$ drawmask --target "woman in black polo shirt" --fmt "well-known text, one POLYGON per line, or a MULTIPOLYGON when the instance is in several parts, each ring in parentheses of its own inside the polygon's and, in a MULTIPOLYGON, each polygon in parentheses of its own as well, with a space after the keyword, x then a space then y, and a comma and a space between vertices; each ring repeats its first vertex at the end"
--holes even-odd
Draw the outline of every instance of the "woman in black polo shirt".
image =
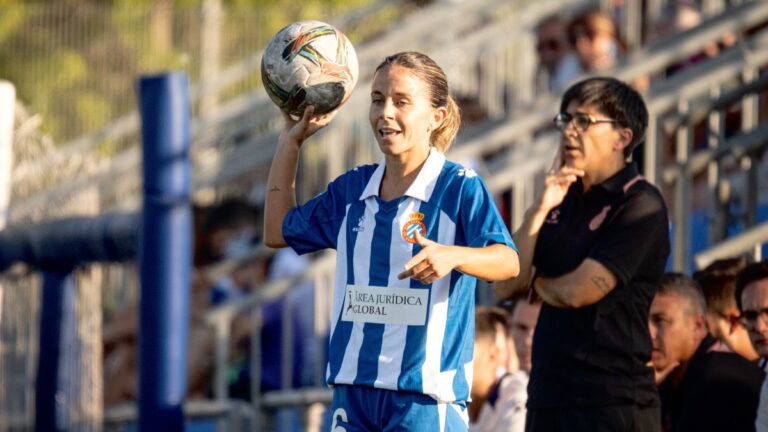
POLYGON ((653 373, 649 366, 651 343, 647 321, 650 304, 663 272, 669 251, 667 210, 660 192, 641 177, 635 164, 628 161, 632 152, 644 139, 649 115, 641 96, 627 85, 615 79, 599 77, 582 81, 569 88, 562 98, 560 112, 553 120, 562 133, 559 153, 546 179, 544 191, 528 211, 521 227, 513 236, 520 253, 520 277, 495 286, 498 296, 505 299, 532 285, 544 302, 534 336, 526 431, 654 431, 660 429, 659 401, 653 373))

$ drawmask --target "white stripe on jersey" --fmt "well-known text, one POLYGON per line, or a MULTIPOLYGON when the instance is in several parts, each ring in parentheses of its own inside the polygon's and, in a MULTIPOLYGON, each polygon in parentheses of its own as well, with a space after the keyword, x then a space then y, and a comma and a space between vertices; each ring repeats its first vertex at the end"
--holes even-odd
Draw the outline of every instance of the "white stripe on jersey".
MULTIPOLYGON (((424 393, 432 395, 439 395, 440 399, 448 401, 454 401, 453 380, 456 370, 441 372, 441 362, 444 338, 447 325, 448 297, 450 292, 451 273, 432 284, 430 296, 430 311, 427 328, 427 337, 425 351, 425 359, 422 369, 422 380, 424 393)), ((455 239, 455 225, 447 215, 441 211, 440 216, 437 243, 452 245, 455 239)))
MULTIPOLYGON (((382 388, 397 390, 397 384, 401 371, 403 356, 406 345, 408 325, 385 325, 382 341, 381 353, 379 357, 377 376, 374 386, 382 388)), ((411 279, 398 280, 397 276, 413 254, 413 244, 403 241, 398 241, 402 235, 400 228, 409 220, 410 214, 418 210, 420 202, 416 200, 408 200, 406 205, 401 206, 393 221, 391 235, 393 240, 390 245, 389 274, 387 283, 389 287, 409 288, 411 279)))
MULTIPOLYGON (((376 200, 365 200, 366 216, 362 222, 363 229, 359 231, 355 242, 353 254, 354 258, 354 285, 369 285, 371 248, 376 224, 376 215, 379 209, 376 200)), ((358 360, 364 337, 363 329, 365 324, 356 320, 353 324, 348 344, 344 354, 341 366, 335 380, 338 382, 353 383, 357 375, 358 360)), ((336 290, 346 294, 346 284, 347 280, 346 273, 342 279, 337 279, 336 290)))
POLYGON ((347 253, 347 247, 346 236, 341 234, 346 232, 348 219, 348 215, 351 204, 347 204, 345 211, 345 216, 341 224, 337 241, 337 254, 335 278, 336 289, 333 290, 333 299, 331 315, 331 322, 330 335, 332 336, 335 330, 344 300, 345 290, 338 290, 339 281, 346 281, 347 277, 347 263, 346 259, 347 253))
POLYGON ((465 426, 469 427, 469 423, 468 410, 464 408, 464 409, 457 404, 453 403, 452 403, 448 405, 450 405, 462 420, 463 421, 465 426))
MULTIPOLYGON (((347 256, 347 246, 345 233, 348 220, 348 215, 351 204, 347 204, 345 210, 345 216, 342 222, 337 239, 336 258, 335 286, 333 290, 333 299, 330 320, 331 324, 329 336, 332 338, 340 315, 342 306, 344 301, 345 291, 338 289, 339 281, 346 281, 347 277, 347 262, 345 257, 347 256)), ((326 371, 326 380, 330 379, 330 363, 328 361, 326 371)))
POLYGON ((473 361, 464 364, 464 372, 467 384, 468 383, 472 383, 473 381, 473 374, 474 370, 473 365, 473 361))
POLYGON ((444 432, 446 429, 446 423, 447 407, 445 403, 439 403, 435 406, 437 407, 439 423, 439 429, 437 429, 441 432, 444 432))

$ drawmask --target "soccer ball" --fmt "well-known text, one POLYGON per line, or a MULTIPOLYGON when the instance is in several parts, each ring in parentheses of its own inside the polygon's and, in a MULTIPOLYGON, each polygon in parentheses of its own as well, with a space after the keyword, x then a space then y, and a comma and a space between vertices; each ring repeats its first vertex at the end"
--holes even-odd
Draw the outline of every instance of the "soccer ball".
POLYGON ((357 81, 358 75, 358 62, 353 46, 345 35, 333 26, 319 21, 297 21, 283 28, 273 37, 265 49, 262 59, 261 70, 263 84, 268 94, 281 110, 295 117, 301 117, 306 106, 315 106, 315 114, 321 115, 332 111, 342 104, 350 95, 357 81))

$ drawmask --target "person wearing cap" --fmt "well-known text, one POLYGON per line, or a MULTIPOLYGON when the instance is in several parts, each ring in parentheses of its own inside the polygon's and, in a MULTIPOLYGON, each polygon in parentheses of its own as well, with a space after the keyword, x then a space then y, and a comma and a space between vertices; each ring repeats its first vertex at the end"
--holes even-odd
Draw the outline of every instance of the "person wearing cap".
POLYGON ((495 284, 494 289, 499 298, 508 298, 532 286, 543 301, 533 340, 526 431, 655 431, 660 425, 660 405, 653 372, 650 367, 651 341, 647 323, 648 310, 669 254, 668 220, 666 206, 658 189, 643 179, 634 163, 628 162, 633 149, 643 142, 649 116, 642 97, 625 83, 609 77, 595 77, 576 83, 565 92, 554 124, 561 132, 559 151, 545 181, 545 185, 513 237, 520 253, 520 274, 517 279, 495 284))

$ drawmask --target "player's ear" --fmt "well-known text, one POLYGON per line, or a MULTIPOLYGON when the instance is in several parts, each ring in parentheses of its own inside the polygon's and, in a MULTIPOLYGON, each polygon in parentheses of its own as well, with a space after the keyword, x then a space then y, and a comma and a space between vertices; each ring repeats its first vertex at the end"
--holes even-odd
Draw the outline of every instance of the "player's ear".
POLYGON ((439 107, 437 108, 433 108, 433 112, 430 123, 429 127, 429 131, 433 131, 437 129, 442 125, 445 120, 447 116, 447 109, 444 107, 439 107))

